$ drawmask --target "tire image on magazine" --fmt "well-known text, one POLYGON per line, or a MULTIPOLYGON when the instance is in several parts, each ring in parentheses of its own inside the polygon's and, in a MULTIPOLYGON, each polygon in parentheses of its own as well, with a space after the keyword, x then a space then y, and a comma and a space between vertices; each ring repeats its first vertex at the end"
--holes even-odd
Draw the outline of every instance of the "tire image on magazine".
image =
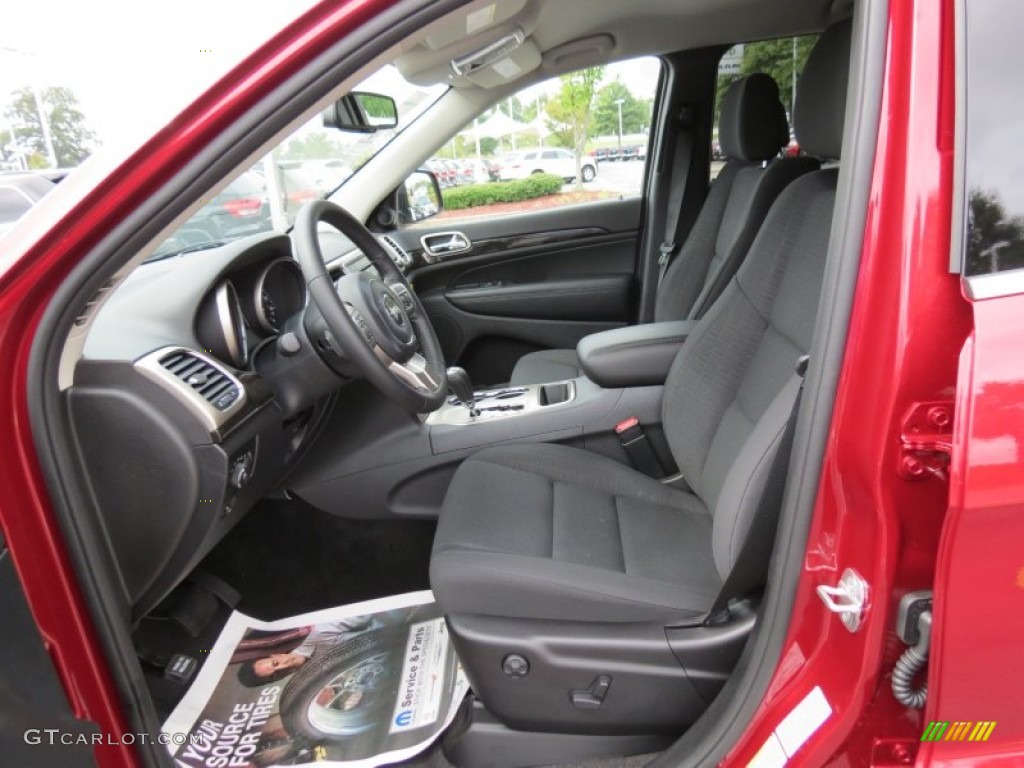
POLYGON ((400 641, 398 633, 378 630, 354 637, 327 651, 314 657, 289 679, 281 697, 281 712, 284 726, 293 737, 315 742, 360 734, 381 724, 383 711, 392 708, 401 670, 401 660, 395 640, 400 641))

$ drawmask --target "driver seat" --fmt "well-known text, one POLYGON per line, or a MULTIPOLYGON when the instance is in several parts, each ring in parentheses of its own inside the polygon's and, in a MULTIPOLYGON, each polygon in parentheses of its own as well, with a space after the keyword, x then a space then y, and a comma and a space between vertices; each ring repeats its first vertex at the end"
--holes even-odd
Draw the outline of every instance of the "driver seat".
MULTIPOLYGON (((467 459, 456 472, 444 502, 435 539, 429 577, 475 691, 489 711, 514 729, 586 733, 647 733, 680 729, 698 717, 726 680, 753 624, 754 610, 738 611, 719 626, 704 621, 739 557, 784 436, 801 383, 795 367, 811 346, 833 214, 838 168, 804 174, 785 189, 772 208, 742 267, 678 352, 665 384, 662 415, 665 435, 688 490, 675 489, 606 457, 560 444, 518 444, 489 448, 467 459)), ((837 159, 840 153, 852 24, 845 22, 826 30, 813 50, 801 80, 793 122, 802 148, 821 159, 837 159)))

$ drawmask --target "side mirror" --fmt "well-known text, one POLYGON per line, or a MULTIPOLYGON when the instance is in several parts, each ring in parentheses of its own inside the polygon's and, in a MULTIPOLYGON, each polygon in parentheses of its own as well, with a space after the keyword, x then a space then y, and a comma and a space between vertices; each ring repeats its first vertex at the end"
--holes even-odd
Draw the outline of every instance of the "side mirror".
POLYGON ((430 171, 420 170, 410 175, 399 189, 398 202, 398 217, 401 224, 419 221, 438 214, 442 209, 443 205, 440 187, 436 177, 430 171))
POLYGON ((397 106, 392 98, 384 95, 361 92, 352 92, 325 109, 321 117, 325 126, 348 132, 369 133, 395 128, 398 123, 397 106))

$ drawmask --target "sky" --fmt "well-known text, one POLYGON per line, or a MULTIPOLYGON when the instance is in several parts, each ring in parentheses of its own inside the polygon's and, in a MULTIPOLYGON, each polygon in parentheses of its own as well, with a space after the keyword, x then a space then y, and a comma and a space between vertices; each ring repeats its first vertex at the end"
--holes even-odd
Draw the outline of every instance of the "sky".
POLYGON ((44 0, 44 2, 6 2, 0 31, 0 112, 9 104, 11 90, 25 86, 66 86, 77 96, 88 125, 108 144, 135 143, 151 134, 277 30, 315 4, 317 0, 276 0, 270 3, 235 0, 177 0, 172 4, 118 0, 44 0))
MULTIPOLYGON (((26 85, 67 87, 77 96, 87 124, 108 148, 132 148, 156 131, 208 87, 283 26, 316 4, 317 0, 276 0, 270 3, 236 0, 177 0, 173 4, 118 0, 45 0, 45 4, 25 1, 7 3, 0 28, 0 114, 8 107, 11 92, 26 85)), ((646 60, 607 67, 605 83, 618 76, 640 97, 653 94, 659 72, 656 60, 646 60)), ((544 85, 523 94, 527 99, 544 85)))

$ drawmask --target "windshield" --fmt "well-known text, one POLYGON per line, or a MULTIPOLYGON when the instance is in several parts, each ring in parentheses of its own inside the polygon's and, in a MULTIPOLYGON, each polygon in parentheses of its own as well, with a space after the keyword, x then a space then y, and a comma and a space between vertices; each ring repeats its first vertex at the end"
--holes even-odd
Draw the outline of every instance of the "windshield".
POLYGON ((157 248, 150 260, 211 247, 259 232, 285 231, 291 227, 299 210, 305 203, 328 195, 340 186, 372 157, 414 121, 448 89, 445 85, 418 87, 406 81, 393 65, 387 65, 352 90, 391 96, 397 106, 398 120, 396 127, 369 133, 352 133, 325 126, 322 116, 318 115, 285 139, 263 158, 206 201, 178 230, 157 248))

